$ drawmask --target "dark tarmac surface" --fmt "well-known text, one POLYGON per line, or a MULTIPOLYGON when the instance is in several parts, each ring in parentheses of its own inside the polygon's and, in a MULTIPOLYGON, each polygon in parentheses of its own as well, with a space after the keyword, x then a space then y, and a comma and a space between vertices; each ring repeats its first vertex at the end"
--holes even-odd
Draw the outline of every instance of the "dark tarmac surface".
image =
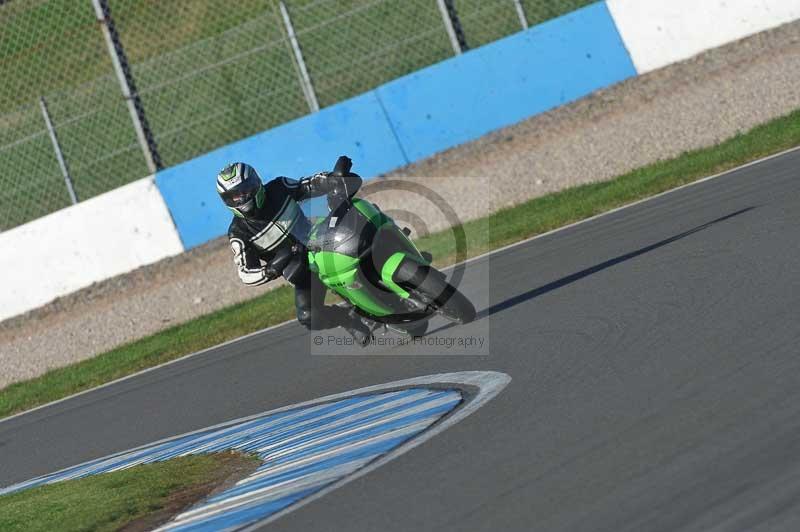
POLYGON ((429 374, 470 370, 497 370, 514 379, 500 395, 465 420, 403 456, 266 527, 275 530, 381 530, 708 531, 800 530, 800 166, 799 150, 470 262, 462 288, 478 305, 480 320, 463 327, 434 327, 433 337, 485 339, 479 354, 458 355, 445 348, 414 346, 376 348, 364 356, 312 355, 312 339, 296 324, 283 326, 94 391, 0 423, 0 485, 6 485, 149 442, 273 408, 355 388, 429 374))

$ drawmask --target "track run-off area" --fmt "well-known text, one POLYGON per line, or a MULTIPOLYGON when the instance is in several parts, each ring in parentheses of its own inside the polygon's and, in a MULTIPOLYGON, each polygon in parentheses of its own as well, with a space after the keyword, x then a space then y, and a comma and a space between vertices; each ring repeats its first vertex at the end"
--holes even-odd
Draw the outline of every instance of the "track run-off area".
POLYGON ((0 422, 0 486, 4 487, 156 441, 351 390, 443 373, 494 370, 512 379, 491 401, 412 449, 267 524, 268 530, 488 530, 607 531, 798 530, 800 517, 800 356, 800 151, 791 151, 468 262, 461 288, 478 304, 479 320, 466 326, 434 325, 432 338, 482 338, 486 344, 473 355, 434 345, 387 345, 364 353, 326 355, 316 350, 311 337, 297 323, 280 326, 0 422))

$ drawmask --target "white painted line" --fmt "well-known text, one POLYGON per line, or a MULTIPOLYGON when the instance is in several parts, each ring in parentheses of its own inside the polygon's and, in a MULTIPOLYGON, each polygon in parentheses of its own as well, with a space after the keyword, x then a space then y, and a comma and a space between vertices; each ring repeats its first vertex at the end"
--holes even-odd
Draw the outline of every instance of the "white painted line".
MULTIPOLYGON (((596 220, 615 213, 712 180, 768 161, 800 150, 800 146, 798 146, 750 162, 735 168, 730 169, 633 202, 576 222, 507 245, 468 259, 459 264, 467 264, 510 249, 527 244, 531 242, 596 220)), ((37 411, 75 398, 85 394, 99 390, 185 360, 250 338, 276 329, 295 322, 295 320, 289 320, 269 327, 181 357, 149 368, 144 369, 132 374, 109 382, 33 408, 10 416, 0 420, 0 424, 37 411)), ((443 268, 443 270, 452 269, 456 264, 443 268)))

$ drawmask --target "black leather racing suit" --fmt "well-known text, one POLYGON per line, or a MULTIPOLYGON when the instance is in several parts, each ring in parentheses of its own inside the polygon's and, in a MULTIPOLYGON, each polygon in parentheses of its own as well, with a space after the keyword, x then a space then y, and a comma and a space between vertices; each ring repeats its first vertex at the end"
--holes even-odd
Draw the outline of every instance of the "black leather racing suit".
MULTIPOLYGON (((265 199, 262 207, 248 214, 246 218, 234 217, 229 227, 228 234, 239 276, 244 283, 252 286, 261 285, 282 275, 295 286, 295 302, 298 321, 309 329, 316 330, 342 326, 352 332, 353 327, 363 327, 345 309, 323 305, 326 289, 317 276, 309 270, 307 252, 305 245, 311 224, 300 208, 299 201, 327 194, 336 184, 325 172, 297 180, 281 176, 265 184, 265 199)), ((348 196, 354 195, 362 183, 361 178, 354 174, 339 179, 345 181, 348 196)))

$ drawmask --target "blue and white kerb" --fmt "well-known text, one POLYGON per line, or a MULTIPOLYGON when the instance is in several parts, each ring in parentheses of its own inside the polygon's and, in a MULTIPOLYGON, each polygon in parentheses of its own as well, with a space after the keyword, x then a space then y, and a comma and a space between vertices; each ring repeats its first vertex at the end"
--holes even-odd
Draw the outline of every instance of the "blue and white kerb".
POLYGON ((268 412, 93 461, 0 490, 0 495, 50 483, 118 470, 186 455, 232 450, 255 454, 264 462, 255 472, 229 489, 202 502, 163 526, 160 530, 235 530, 276 518, 403 453, 469 414, 500 391, 511 380, 507 375, 491 372, 463 372, 418 378, 366 388, 268 412))

